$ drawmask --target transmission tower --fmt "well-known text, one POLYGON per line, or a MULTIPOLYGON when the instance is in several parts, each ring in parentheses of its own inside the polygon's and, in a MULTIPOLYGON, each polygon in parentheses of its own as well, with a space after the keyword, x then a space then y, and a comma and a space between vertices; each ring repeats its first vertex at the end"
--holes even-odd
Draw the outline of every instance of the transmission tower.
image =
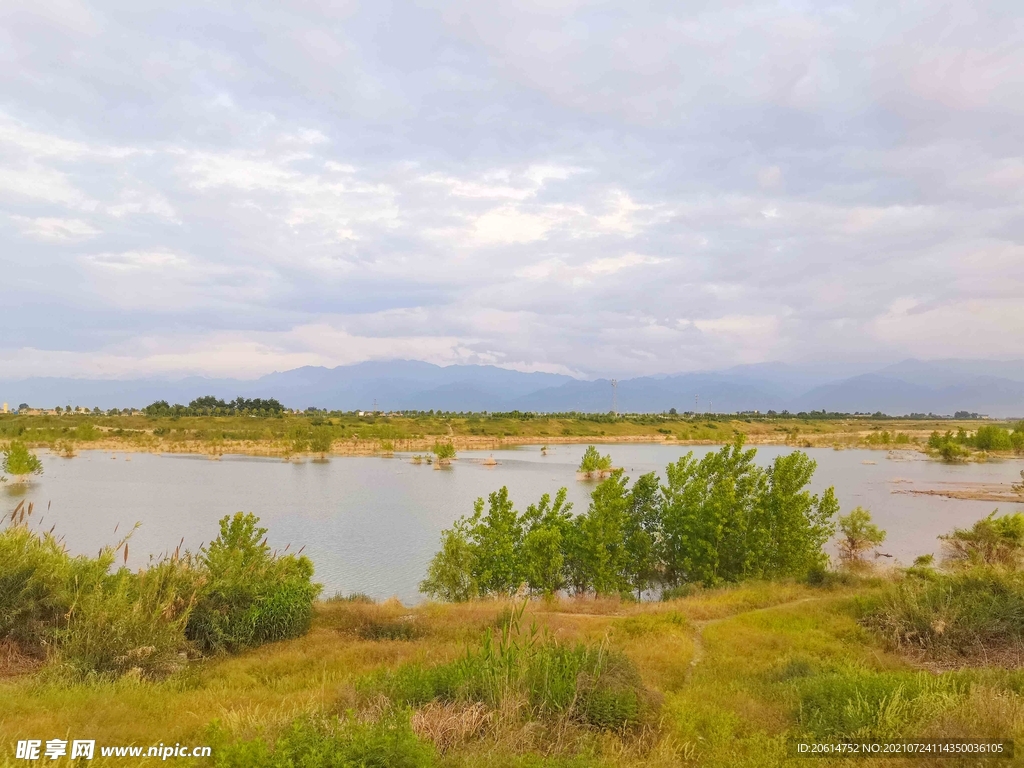
POLYGON ((618 413, 617 408, 617 380, 611 379, 611 384, 613 391, 613 413, 617 416, 618 413))

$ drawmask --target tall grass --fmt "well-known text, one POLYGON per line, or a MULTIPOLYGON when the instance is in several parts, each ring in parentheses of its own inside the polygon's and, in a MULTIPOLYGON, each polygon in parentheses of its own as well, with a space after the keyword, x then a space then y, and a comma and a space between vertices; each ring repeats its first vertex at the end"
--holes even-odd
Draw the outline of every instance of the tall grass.
POLYGON ((1024 574, 989 568, 976 568, 950 574, 934 574, 929 577, 909 577, 891 587, 865 621, 867 625, 877 630, 895 649, 917 649, 940 655, 950 653, 959 655, 982 654, 993 649, 1019 645, 1024 637, 1024 574))
POLYGON ((435 751, 432 745, 420 740, 411 728, 407 711, 387 713, 377 721, 365 722, 350 716, 339 718, 304 718, 297 721, 270 745, 262 739, 219 745, 214 752, 216 768, 390 768, 425 768, 434 764, 435 751))
POLYGON ((412 664, 370 679, 365 687, 369 691, 378 691, 396 704, 418 706, 434 701, 471 703, 478 702, 496 710, 517 710, 527 719, 564 719, 602 729, 619 730, 640 724, 652 712, 653 702, 632 662, 623 654, 609 648, 607 643, 559 643, 533 625, 524 630, 521 625, 525 602, 518 606, 497 634, 487 627, 478 646, 469 648, 463 656, 451 663, 430 667, 412 664))
POLYGON ((50 661, 54 667, 77 676, 134 674, 147 677, 162 677, 180 667, 190 653, 240 649, 304 633, 310 624, 312 605, 321 587, 312 583, 312 564, 304 557, 273 555, 260 539, 265 533, 251 514, 221 520, 222 535, 197 555, 179 551, 136 572, 116 564, 118 559, 127 560, 130 535, 114 546, 102 549, 96 557, 73 556, 53 533, 40 533, 29 528, 30 507, 19 506, 0 535, 0 642, 13 642, 21 653, 50 661))

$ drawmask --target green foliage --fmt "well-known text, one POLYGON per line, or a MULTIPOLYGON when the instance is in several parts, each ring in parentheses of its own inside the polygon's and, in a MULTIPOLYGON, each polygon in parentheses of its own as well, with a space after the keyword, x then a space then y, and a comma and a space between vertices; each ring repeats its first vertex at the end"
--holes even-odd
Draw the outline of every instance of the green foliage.
POLYGON ((873 524, 870 512, 858 506, 847 515, 839 517, 839 527, 841 535, 838 544, 840 559, 845 565, 855 567, 864 563, 864 557, 868 550, 881 544, 886 539, 886 532, 873 524))
POLYGON ((831 487, 818 497, 805 490, 817 464, 801 452, 778 457, 767 471, 754 464, 755 450, 743 450, 743 437, 696 462, 691 452, 666 469, 668 483, 663 489, 664 499, 663 522, 665 553, 665 579, 667 583, 697 582, 708 585, 754 577, 804 576, 811 567, 823 561, 822 547, 834 530, 831 520, 839 508, 831 487))
POLYGON ((363 687, 381 692, 397 705, 417 706, 436 700, 444 701, 481 702, 495 710, 505 705, 526 702, 526 719, 564 718, 597 728, 618 730, 639 724, 652 711, 651 701, 633 664, 625 655, 611 650, 604 645, 560 643, 532 626, 526 631, 521 626, 525 601, 515 608, 497 635, 488 627, 478 647, 468 649, 463 657, 450 663, 428 668, 413 664, 374 677, 363 687))
POLYGON ((30 475, 41 475, 43 471, 42 462, 32 453, 28 449, 24 442, 17 440, 12 440, 3 450, 2 470, 7 474, 12 475, 20 479, 30 475))
POLYGON ((309 437, 309 447, 311 451, 322 454, 330 452, 333 440, 333 436, 331 428, 325 425, 313 427, 309 437))
POLYGON ((612 462, 610 454, 602 456, 598 451, 595 446, 589 445, 586 449, 577 470, 589 477, 606 473, 611 470, 612 462))
POLYGON ((218 745, 214 752, 214 765, 218 768, 363 768, 425 768, 434 765, 435 751, 432 745, 420 740, 411 729, 408 711, 387 712, 378 720, 366 722, 351 715, 339 718, 306 718, 295 722, 270 745, 261 739, 218 745))
POLYGON ((972 442, 973 446, 980 450, 991 451, 1009 451, 1013 449, 1013 444, 1011 440, 1010 434, 1007 430, 994 425, 986 425, 979 428, 974 435, 972 442))
POLYGON ((888 738, 905 738, 919 724, 966 698, 969 691, 969 683, 955 675, 937 677, 928 673, 878 672, 855 666, 846 666, 816 674, 812 668, 793 681, 799 697, 798 719, 802 730, 808 735, 817 738, 883 739, 888 738))
POLYGON ((16 524, 0 533, 0 639, 11 639, 26 653, 46 657, 77 676, 91 674, 120 674, 134 669, 144 676, 162 676, 180 665, 179 654, 187 649, 183 627, 194 600, 198 579, 188 562, 174 558, 137 573, 121 568, 111 573, 116 554, 127 542, 103 549, 96 558, 70 556, 53 535, 33 533, 25 524, 16 524))
POLYGON ((993 568, 973 568, 948 574, 933 574, 928 578, 908 578, 890 588, 878 606, 864 621, 879 633, 895 648, 921 649, 937 655, 978 653, 997 648, 1016 646, 1024 639, 1024 574, 993 568))
POLYGON ((431 559, 426 578, 418 585, 421 592, 437 599, 449 602, 463 602, 476 597, 480 592, 474 575, 476 571, 475 556, 475 549, 468 540, 465 523, 459 520, 453 528, 442 532, 440 551, 431 559))
POLYGON ((576 593, 639 596, 660 584, 667 589, 686 582, 709 585, 749 578, 801 577, 827 561, 821 548, 832 534, 838 507, 832 488, 817 496, 807 490, 816 465, 801 451, 776 458, 768 469, 760 469, 753 461, 756 451, 743 449, 742 439, 696 462, 691 452, 667 468, 668 484, 661 486, 655 473, 642 476, 631 486, 620 469, 594 487, 586 513, 571 517, 564 487, 553 500, 547 495, 520 516, 504 488, 476 501, 473 514, 442 534, 442 548, 435 556, 420 590, 444 600, 465 600, 477 595, 512 595, 524 584, 535 594, 552 594, 567 588, 576 593))
POLYGON ((297 636, 307 631, 312 617, 312 606, 322 587, 312 582, 313 564, 304 556, 272 554, 265 538, 266 529, 258 527, 256 515, 239 513, 221 519, 219 536, 198 554, 198 561, 205 572, 205 581, 186 629, 186 635, 204 651, 235 651, 273 641, 297 636))
POLYGON ((1024 513, 1005 514, 996 518, 997 510, 979 520, 969 529, 955 529, 949 534, 939 537, 943 542, 946 564, 955 567, 994 566, 1011 569, 1019 568, 1024 557, 1024 513))
POLYGON ((446 442, 437 441, 431 449, 435 456, 439 464, 447 464, 456 457, 456 450, 450 441, 446 442))
POLYGON ((53 535, 32 532, 27 526, 23 506, 22 511, 0 535, 0 641, 13 640, 23 652, 42 657, 77 675, 117 675, 135 670, 143 676, 164 676, 182 664, 182 655, 194 647, 204 650, 234 650, 300 634, 308 628, 313 602, 321 587, 311 583, 312 565, 303 557, 271 555, 260 539, 266 531, 256 527, 257 517, 241 514, 221 520, 221 536, 197 557, 180 551, 137 572, 114 567, 116 559, 127 559, 130 535, 114 547, 103 548, 97 557, 71 556, 53 535))

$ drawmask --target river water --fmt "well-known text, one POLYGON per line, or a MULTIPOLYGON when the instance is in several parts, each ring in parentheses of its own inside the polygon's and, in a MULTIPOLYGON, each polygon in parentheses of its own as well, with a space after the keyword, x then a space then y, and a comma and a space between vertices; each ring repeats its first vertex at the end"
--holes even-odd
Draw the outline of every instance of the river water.
MULTIPOLYGON (((129 566, 143 566, 150 556, 173 550, 184 536, 184 546, 193 550, 216 535, 218 519, 237 511, 252 511, 260 517, 274 548, 304 549, 316 565, 316 578, 325 585, 324 594, 363 592, 375 598, 397 597, 406 602, 418 601, 417 587, 437 546, 440 532, 460 516, 471 513, 474 499, 505 485, 519 509, 565 485, 577 512, 585 510, 593 483, 578 481, 575 472, 585 445, 555 445, 544 456, 537 445, 492 452, 463 452, 449 469, 412 464, 408 458, 339 457, 323 462, 228 456, 215 460, 200 456, 85 451, 69 459, 43 453, 44 474, 26 488, 6 487, 0 494, 0 515, 24 499, 35 503, 34 524, 63 535, 71 552, 92 554, 105 544, 113 543, 136 522, 142 523, 129 542, 129 566), (482 464, 492 455, 498 466, 482 464)), ((1024 511, 1024 504, 960 500, 904 493, 910 489, 939 488, 949 484, 1008 483, 1018 479, 1024 460, 952 465, 931 461, 917 453, 858 450, 803 449, 819 463, 812 486, 818 491, 833 484, 844 512, 858 505, 870 509, 877 523, 889 532, 882 550, 907 563, 919 554, 938 551, 937 535, 970 524, 999 506, 1002 512, 1024 511)), ((631 478, 663 468, 690 450, 699 456, 717 447, 624 444, 600 446, 631 478)), ((759 446, 757 460, 764 465, 791 447, 759 446)))

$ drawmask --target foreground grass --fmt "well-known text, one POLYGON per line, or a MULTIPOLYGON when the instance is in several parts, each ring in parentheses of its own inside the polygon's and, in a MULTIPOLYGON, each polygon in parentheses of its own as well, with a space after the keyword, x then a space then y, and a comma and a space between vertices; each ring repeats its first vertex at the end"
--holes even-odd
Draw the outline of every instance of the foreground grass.
MULTIPOLYGON (((910 659, 893 654, 859 622, 867 604, 878 600, 884 584, 864 583, 825 589, 795 584, 754 584, 703 592, 668 603, 633 605, 611 600, 533 602, 524 616, 559 642, 602 644, 630 658, 658 706, 657 715, 642 726, 623 731, 602 731, 565 722, 543 725, 467 704, 433 702, 396 715, 408 717, 429 761, 443 766, 508 765, 622 766, 645 765, 769 766, 803 762, 787 760, 787 738, 794 735, 881 737, 946 736, 1024 738, 1024 673, 981 666, 938 674, 917 668, 910 659)), ((347 713, 363 723, 392 710, 388 702, 368 691, 366 681, 411 664, 428 669, 459 659, 509 608, 499 601, 406 608, 397 603, 326 602, 318 604, 312 630, 303 638, 268 645, 235 657, 202 661, 160 683, 123 678, 116 682, 68 683, 40 671, 0 678, 0 765, 14 765, 13 746, 17 738, 89 737, 101 744, 218 743, 276 739, 303 718, 347 713)))

